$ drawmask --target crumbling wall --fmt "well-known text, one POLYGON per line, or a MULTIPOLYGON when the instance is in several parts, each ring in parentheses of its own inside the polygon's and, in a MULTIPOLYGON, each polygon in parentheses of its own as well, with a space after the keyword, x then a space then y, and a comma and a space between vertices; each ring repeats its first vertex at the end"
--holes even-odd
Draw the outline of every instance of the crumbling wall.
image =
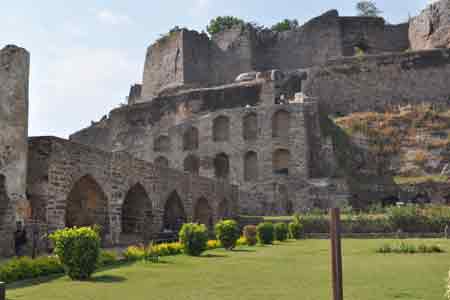
POLYGON ((410 21, 409 37, 411 42, 411 48, 414 50, 421 50, 437 48, 450 48, 450 0, 441 0, 431 4, 417 16, 410 21))
POLYGON ((400 54, 358 57, 333 60, 319 67, 312 68, 308 73, 308 78, 303 85, 303 91, 309 96, 317 98, 321 105, 327 112, 343 114, 360 111, 383 111, 390 106, 405 105, 409 103, 414 104, 425 102, 437 104, 442 103, 448 104, 450 97, 450 87, 448 80, 450 73, 450 50, 432 50, 430 51, 412 52, 400 54))
POLYGON ((156 43, 150 46, 147 51, 144 68, 142 97, 154 97, 163 88, 169 86, 175 86, 183 84, 184 78, 183 49, 183 36, 181 31, 169 34, 167 37, 161 39, 156 43))
POLYGON ((14 248, 13 243, 13 234, 15 227, 16 213, 15 211, 17 203, 26 201, 27 140, 28 126, 28 90, 29 68, 29 55, 27 51, 21 48, 14 46, 7 46, 0 51, 0 169, 1 185, 0 190, 3 190, 3 197, 0 196, 2 203, 0 203, 0 255, 10 255, 14 248))
POLYGON ((408 29, 410 24, 406 23, 397 25, 387 25, 383 18, 369 17, 340 17, 339 20, 342 32, 342 38, 343 56, 351 56, 355 55, 355 48, 358 48, 367 54, 376 54, 398 52, 402 52, 409 48, 408 29))

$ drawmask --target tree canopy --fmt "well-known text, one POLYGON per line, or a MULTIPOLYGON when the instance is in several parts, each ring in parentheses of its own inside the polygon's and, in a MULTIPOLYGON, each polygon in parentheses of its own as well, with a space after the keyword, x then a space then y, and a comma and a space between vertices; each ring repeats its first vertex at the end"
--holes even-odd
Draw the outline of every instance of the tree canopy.
POLYGON ((373 1, 361 1, 356 4, 356 8, 359 16, 374 17, 375 17, 379 16, 382 12, 383 11, 379 10, 375 2, 373 1))
POLYGON ((236 17, 230 16, 220 16, 211 20, 209 25, 207 27, 207 32, 211 35, 213 35, 238 25, 244 25, 245 23, 243 20, 236 17))
POLYGON ((293 30, 299 27, 299 23, 297 19, 291 19, 293 20, 288 19, 284 19, 284 20, 277 23, 271 27, 271 30, 275 31, 280 32, 286 31, 293 30))

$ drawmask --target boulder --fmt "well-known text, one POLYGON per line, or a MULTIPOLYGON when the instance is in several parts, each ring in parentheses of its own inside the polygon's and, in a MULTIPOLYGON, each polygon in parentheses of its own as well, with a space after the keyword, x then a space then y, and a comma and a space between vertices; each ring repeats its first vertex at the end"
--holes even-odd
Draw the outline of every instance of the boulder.
POLYGON ((412 18, 410 22, 409 35, 412 50, 425 50, 439 48, 450 48, 450 0, 439 0, 441 1, 436 1, 431 4, 416 17, 412 18))

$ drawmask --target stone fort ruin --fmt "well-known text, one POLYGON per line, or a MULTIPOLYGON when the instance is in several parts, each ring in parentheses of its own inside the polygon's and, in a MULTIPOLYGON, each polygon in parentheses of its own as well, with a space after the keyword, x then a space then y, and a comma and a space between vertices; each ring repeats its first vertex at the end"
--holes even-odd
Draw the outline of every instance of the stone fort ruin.
MULTIPOLYGON (((27 137, 28 72, 29 56, 25 50, 11 46, 2 49, 0 59, 0 177, 1 249, 3 254, 10 254, 14 246, 12 237, 17 219, 37 225, 38 231, 46 232, 65 227, 98 224, 102 225, 104 242, 113 245, 149 240, 165 230, 177 230, 182 222, 194 220, 211 226, 217 219, 240 215, 286 215, 316 207, 324 208, 344 204, 355 197, 381 197, 389 184, 361 187, 355 190, 349 183, 353 177, 339 172, 342 162, 336 150, 337 138, 326 131, 327 115, 339 115, 361 111, 381 111, 390 106, 427 102, 447 105, 450 98, 449 1, 444 0, 432 5, 406 24, 390 25, 378 17, 342 17, 333 10, 311 20, 295 30, 280 32, 258 29, 248 25, 234 27, 212 36, 184 29, 172 32, 149 47, 146 54, 142 83, 133 85, 126 105, 116 108, 99 121, 71 135, 69 140, 52 137, 27 137), (358 55, 356 49, 362 50, 365 55, 358 55)), ((371 161, 370 157, 361 156, 363 161, 371 161)))

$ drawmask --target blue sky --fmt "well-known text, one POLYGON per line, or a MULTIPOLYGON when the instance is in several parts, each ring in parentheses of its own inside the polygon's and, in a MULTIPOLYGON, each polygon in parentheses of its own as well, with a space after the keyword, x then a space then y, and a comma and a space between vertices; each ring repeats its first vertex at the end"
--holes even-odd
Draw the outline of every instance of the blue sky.
MULTIPOLYGON (((53 135, 65 137, 74 132, 89 125, 91 120, 97 120, 125 101, 130 85, 141 81, 146 48, 161 34, 176 25, 202 30, 211 18, 220 15, 233 15, 268 26, 284 18, 296 18, 302 23, 330 9, 337 8, 341 15, 354 15, 356 0, 317 0, 313 1, 289 0, 264 1, 258 0, 167 0, 163 1, 155 0, 66 0, 18 0, 12 1, 0 0, 4 2, 0 11, 0 47, 9 44, 16 44, 31 51, 30 106, 30 135, 53 135)), ((377 3, 388 23, 396 23, 406 21, 409 15, 415 15, 426 6, 428 0, 378 0, 377 3)))

